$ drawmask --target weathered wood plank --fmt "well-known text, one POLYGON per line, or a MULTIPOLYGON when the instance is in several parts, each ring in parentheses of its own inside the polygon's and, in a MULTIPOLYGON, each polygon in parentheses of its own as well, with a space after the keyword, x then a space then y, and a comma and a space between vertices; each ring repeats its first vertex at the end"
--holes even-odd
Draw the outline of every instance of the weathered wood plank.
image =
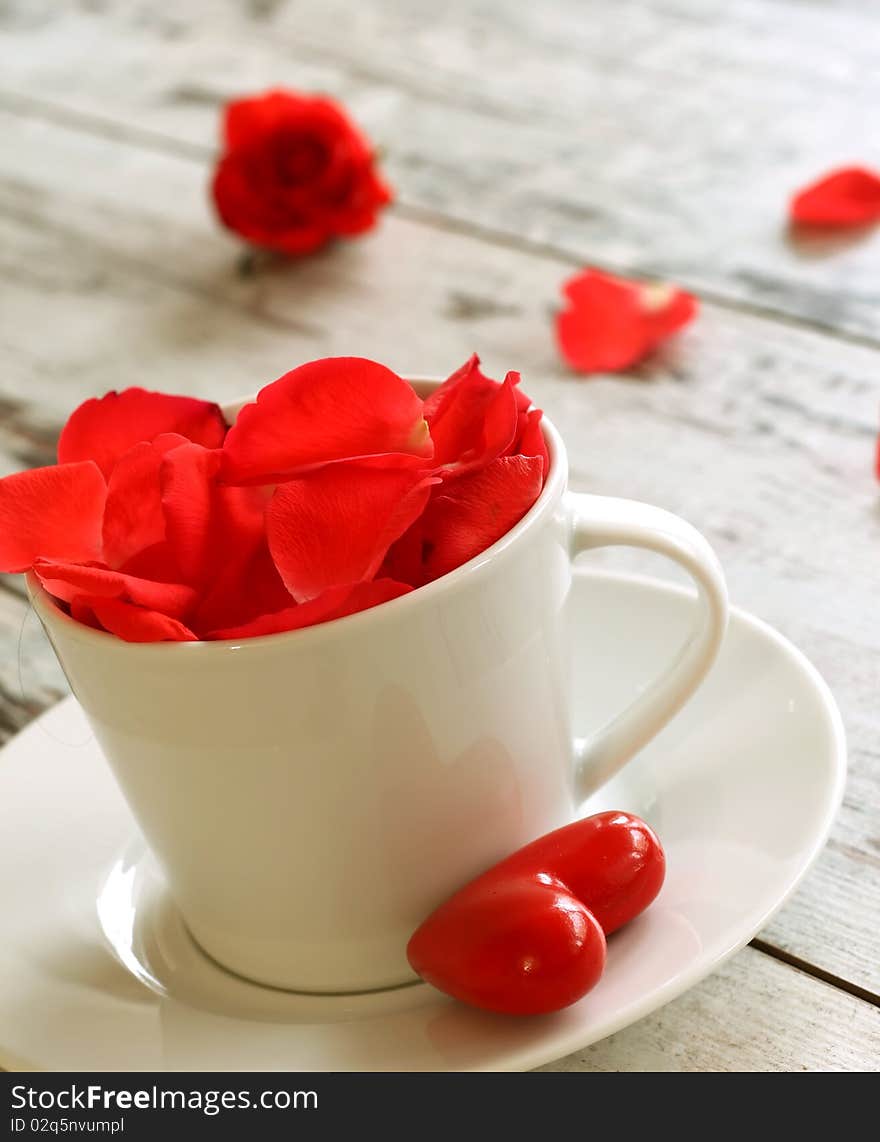
POLYGON ((846 980, 880 991, 877 926, 876 765, 879 626, 875 616, 877 550, 880 530, 872 460, 878 352, 714 307, 665 357, 642 369, 638 379, 578 382, 564 372, 552 346, 545 299, 566 268, 555 258, 523 255, 510 249, 391 217, 378 233, 298 266, 268 261, 247 278, 238 274, 236 246, 215 230, 203 205, 204 171, 191 161, 9 115, 0 119, 6 145, 0 155, 0 248, 4 252, 0 397, 8 402, 0 462, 3 471, 45 459, 53 434, 73 404, 95 392, 134 383, 227 399, 252 389, 302 359, 330 353, 362 353, 405 371, 446 373, 476 347, 491 371, 520 367, 528 389, 562 427, 571 449, 574 486, 654 501, 686 515, 712 539, 727 570, 733 598, 777 625, 812 656, 839 696, 850 735, 853 773, 831 847, 765 937, 846 980))
POLYGON ((0 579, 0 745, 16 733, 43 710, 70 691, 37 619, 17 590, 10 590, 5 579, 0 579))
POLYGON ((735 1071, 787 1072, 796 1071, 877 1071, 880 1067, 880 1012, 868 1004, 783 965, 748 947, 703 983, 649 1017, 595 1045, 541 1069, 549 1071, 735 1071))
POLYGON ((871 4, 817 5, 790 0, 634 0, 616 5, 554 0, 536 6, 454 0, 440 9, 428 0, 351 5, 344 0, 304 0, 217 6, 206 0, 165 8, 116 0, 84 8, 70 2, 15 10, 2 26, 3 88, 51 106, 78 109, 130 130, 210 148, 216 135, 218 106, 229 96, 279 83, 329 91, 345 100, 381 146, 402 201, 537 243, 550 243, 574 258, 678 279, 699 290, 880 341, 879 235, 791 242, 784 226, 788 193, 837 162, 879 162, 872 117, 864 111, 880 97, 876 52, 880 23, 871 4))

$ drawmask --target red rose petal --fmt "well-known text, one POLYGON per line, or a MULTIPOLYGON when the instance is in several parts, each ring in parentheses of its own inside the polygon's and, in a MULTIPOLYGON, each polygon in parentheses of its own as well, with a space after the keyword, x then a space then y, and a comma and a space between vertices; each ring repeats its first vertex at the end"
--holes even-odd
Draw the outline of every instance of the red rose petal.
POLYGON ((620 371, 638 363, 663 340, 693 318, 697 311, 697 301, 674 286, 627 281, 594 269, 587 269, 567 281, 562 288, 570 304, 556 316, 556 333, 561 354, 574 369, 587 373, 620 371))
POLYGON ((26 572, 40 556, 65 560, 91 560, 100 558, 102 518, 107 495, 107 485, 98 467, 91 461, 39 468, 0 478, 0 572, 26 572))
POLYGON ((565 284, 564 289, 571 305, 557 316, 557 336, 562 354, 568 363, 577 369, 588 372, 613 371, 626 368, 637 362, 647 351, 637 287, 632 283, 620 281, 597 271, 587 271, 565 284))
POLYGON ((293 601, 276 568, 263 537, 256 550, 243 551, 234 544, 227 554, 226 561, 220 563, 190 619, 190 626, 199 633, 231 628, 240 628, 257 618, 290 608, 293 601))
POLYGON ((290 605, 291 599, 274 565, 266 544, 264 514, 272 490, 260 487, 231 487, 216 483, 217 455, 192 446, 170 453, 162 471, 163 496, 170 542, 183 579, 199 587, 200 601, 188 621, 197 633, 217 627, 236 625, 268 611, 274 611, 290 605))
POLYGON ((548 448, 541 424, 543 414, 540 409, 533 408, 521 415, 521 419, 517 438, 511 450, 511 455, 535 456, 540 458, 542 463, 542 481, 546 480, 550 461, 548 448))
POLYGON ((380 176, 373 165, 374 159, 372 154, 357 164, 350 178, 357 189, 333 209, 327 204, 333 234, 347 237, 360 235, 374 227, 378 210, 394 200, 394 191, 380 176))
POLYGON ((119 458, 140 442, 153 440, 162 433, 175 433, 210 448, 219 447, 227 431, 219 406, 199 399, 147 391, 135 387, 86 401, 73 412, 61 433, 58 444, 58 463, 93 459, 108 478, 119 458))
POLYGON ((166 540, 138 552, 115 569, 126 576, 168 583, 180 583, 181 575, 172 548, 166 540))
POLYGON ((271 486, 252 486, 240 487, 217 484, 214 490, 214 530, 213 534, 214 554, 225 557, 233 550, 250 555, 265 541, 265 511, 274 490, 271 486))
POLYGON ((99 624, 102 629, 128 642, 141 643, 169 641, 197 641, 196 635, 183 624, 166 614, 114 598, 79 596, 71 602, 71 613, 74 618, 91 626, 99 624))
POLYGON ((174 552, 176 561, 185 582, 199 583, 204 577, 212 523, 214 496, 214 482, 221 464, 220 450, 208 450, 196 444, 189 444, 176 449, 163 458, 159 478, 161 490, 161 501, 169 545, 174 552))
POLYGON ((307 602, 270 614, 264 614, 253 620, 240 626, 212 631, 207 637, 211 639, 241 639, 291 631, 337 619, 368 609, 408 593, 412 590, 411 586, 388 579, 379 579, 371 581, 332 587, 307 602))
POLYGON ((457 458, 448 470, 448 474, 460 475, 484 466, 504 453, 512 444, 516 434, 518 416, 516 387, 520 379, 519 373, 509 372, 503 383, 483 409, 483 422, 479 436, 473 447, 457 458))
POLYGON ((543 462, 540 457, 516 456, 499 458, 482 470, 472 474, 459 483, 447 485, 430 506, 430 516, 426 521, 426 536, 432 547, 425 562, 428 579, 434 579, 456 568, 482 552, 503 537, 531 508, 541 491, 543 462))
POLYGON ((410 385, 384 366, 362 358, 333 358, 306 363, 260 391, 255 403, 244 406, 229 432, 223 449, 225 478, 232 483, 271 483, 329 462, 383 454, 397 454, 403 463, 430 458, 434 449, 422 413, 422 403, 410 385))
POLYGON ((139 578, 100 566, 65 562, 40 558, 34 561, 34 569, 45 589, 56 598, 70 603, 76 595, 89 595, 102 598, 116 598, 162 612, 173 617, 181 617, 194 603, 196 596, 192 588, 183 584, 158 582, 139 578))
POLYGON ((286 117, 302 113, 307 106, 308 98, 297 93, 276 89, 260 95, 234 100, 226 105, 223 115, 223 133, 226 144, 232 148, 245 147, 253 143, 255 138, 269 133, 278 127, 286 117))
POLYGON ((216 482, 222 460, 220 452, 189 444, 168 454, 163 463, 160 478, 169 544, 183 580, 197 586, 213 598, 218 591, 228 597, 230 591, 241 594, 252 589, 254 584, 244 582, 246 571, 260 546, 265 547, 264 511, 272 490, 259 487, 231 487, 216 482))
POLYGON ((333 586, 373 579, 390 545, 411 525, 426 505, 433 479, 407 469, 386 469, 337 463, 282 484, 276 490, 266 512, 266 527, 270 550, 283 581, 297 602, 305 602, 333 586))
POLYGON ((484 468, 444 484, 435 490, 423 515, 402 542, 400 552, 397 547, 391 552, 383 570, 392 575, 407 574, 407 580, 418 586, 444 575, 481 553, 508 532, 526 513, 541 493, 543 462, 541 456, 509 456, 496 459, 484 468), (416 543, 420 548, 420 568, 415 572, 413 554, 416 543))
POLYGON ((451 400, 455 391, 466 381, 474 385, 476 378, 486 386, 496 385, 497 382, 485 376, 480 369, 480 357, 474 352, 467 361, 450 375, 445 381, 431 392, 424 402, 424 416, 429 425, 439 417, 443 409, 451 400))
MULTIPOLYGON (((519 418, 531 408, 533 403, 530 397, 523 392, 521 388, 517 386, 514 391, 515 391, 516 402, 519 418)), ((514 374, 518 378, 520 374, 514 374)))
POLYGON ((163 458, 166 453, 187 443, 187 439, 177 433, 162 434, 150 442, 140 442, 119 458, 110 475, 103 524, 104 561, 111 567, 119 568, 142 551, 162 542, 166 535, 165 516, 162 507, 159 474, 163 458))
POLYGON ((516 388, 520 378, 518 373, 508 373, 503 385, 486 377, 479 368, 479 358, 475 355, 426 400, 425 411, 434 445, 434 465, 446 475, 460 476, 487 464, 510 448, 516 435, 519 399, 516 388))
POLYGON ((795 224, 834 227, 849 227, 862 226, 880 220, 880 174, 861 167, 849 167, 830 172, 795 195, 790 202, 790 217, 795 224))
MULTIPOLYGON (((381 577, 385 577, 417 587, 425 583, 424 559, 425 555, 424 512, 389 549, 378 573, 381 577)), ((432 491, 432 497, 437 495, 443 485, 437 485, 432 491)))
POLYGON ((82 624, 92 627, 94 629, 103 629, 94 612, 90 605, 90 598, 86 596, 76 596, 69 605, 71 617, 82 624))
POLYGON ((367 157, 371 154, 369 145, 340 104, 323 95, 307 94, 287 89, 275 88, 261 94, 232 101, 224 107, 222 127, 224 142, 230 150, 251 149, 268 138, 285 131, 295 137, 312 131, 332 142, 341 137, 358 154, 367 157))
POLYGON ((218 164, 213 177, 211 191, 219 219, 225 226, 253 244, 291 256, 300 256, 314 252, 333 236, 330 220, 319 214, 301 214, 277 201, 271 185, 261 190, 249 168, 253 161, 251 156, 236 151, 225 155, 218 164))
POLYGON ((643 285, 640 291, 647 352, 652 350, 663 341, 689 323, 698 314, 698 300, 691 295, 674 287, 661 283, 654 285, 643 285))

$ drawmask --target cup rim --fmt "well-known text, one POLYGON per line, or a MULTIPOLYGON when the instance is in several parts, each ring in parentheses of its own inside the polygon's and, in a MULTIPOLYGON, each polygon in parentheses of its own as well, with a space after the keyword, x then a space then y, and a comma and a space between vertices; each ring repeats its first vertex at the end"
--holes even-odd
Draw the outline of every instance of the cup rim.
MULTIPOLYGON (((319 640, 336 637, 346 632, 404 614, 407 609, 437 598, 480 573, 486 566, 507 553, 527 531, 544 519, 564 490, 567 478, 567 462, 565 449, 560 433, 545 414, 540 422, 549 453, 549 471, 541 492, 531 508, 514 526, 492 545, 457 568, 406 594, 359 612, 298 629, 238 639, 151 642, 147 643, 128 642, 109 632, 92 628, 74 619, 62 610, 42 585, 33 570, 26 573, 26 584, 31 603, 41 621, 61 626, 69 636, 99 647, 112 645, 132 654, 212 654, 286 647, 292 639, 304 647, 319 640)), ((425 375, 407 375, 406 379, 423 395, 444 383, 442 378, 425 375)), ((224 403, 221 407, 225 418, 236 417, 242 406, 254 400, 254 395, 224 403)))

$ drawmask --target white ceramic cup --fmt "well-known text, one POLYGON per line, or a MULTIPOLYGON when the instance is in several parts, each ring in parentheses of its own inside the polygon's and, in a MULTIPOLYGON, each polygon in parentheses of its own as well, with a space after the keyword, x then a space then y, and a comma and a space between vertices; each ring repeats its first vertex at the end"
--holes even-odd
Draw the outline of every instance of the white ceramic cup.
POLYGON ((72 621, 29 575, 30 598, 193 937, 216 961, 242 976, 281 988, 317 992, 348 992, 399 985, 413 979, 404 954, 409 935, 431 910, 472 876, 535 837, 574 818, 579 802, 611 776, 672 717, 698 686, 717 654, 727 621, 726 586, 718 563, 707 542, 691 525, 664 510, 627 500, 566 492, 567 458, 558 432, 544 420, 551 461, 547 484, 530 512, 494 546, 448 575, 378 608, 319 626, 237 642, 131 644, 72 621), (604 545, 631 545, 665 554, 690 572, 700 592, 693 633, 665 673, 590 739, 575 745, 571 733, 565 611, 574 555, 604 545))

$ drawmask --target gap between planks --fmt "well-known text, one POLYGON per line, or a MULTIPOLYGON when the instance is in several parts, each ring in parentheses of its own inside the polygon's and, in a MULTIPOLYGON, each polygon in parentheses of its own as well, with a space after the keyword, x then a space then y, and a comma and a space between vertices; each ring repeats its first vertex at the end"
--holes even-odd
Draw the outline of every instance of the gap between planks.
MULTIPOLYGON (((215 156, 214 148, 195 144, 152 129, 121 122, 14 91, 0 89, 0 106, 13 115, 50 122, 60 126, 200 163, 206 163, 215 156)), ((451 215, 436 208, 424 207, 397 198, 394 207, 400 216, 431 228, 459 234, 496 246, 534 256, 545 256, 574 267, 582 266, 585 259, 557 243, 538 241, 451 215)), ((744 301, 712 289, 690 287, 685 277, 676 283, 693 291, 701 299, 720 309, 776 322, 790 328, 811 331, 841 342, 871 349, 880 349, 880 338, 837 328, 832 324, 787 313, 773 306, 744 301)), ((604 259, 591 259, 590 263, 597 268, 613 274, 649 278, 662 275, 655 271, 610 263, 604 259)))
POLYGON ((756 937, 750 941, 749 946, 773 959, 815 979, 846 993, 875 1007, 880 1008, 880 994, 874 992, 811 963, 785 950, 756 937))

